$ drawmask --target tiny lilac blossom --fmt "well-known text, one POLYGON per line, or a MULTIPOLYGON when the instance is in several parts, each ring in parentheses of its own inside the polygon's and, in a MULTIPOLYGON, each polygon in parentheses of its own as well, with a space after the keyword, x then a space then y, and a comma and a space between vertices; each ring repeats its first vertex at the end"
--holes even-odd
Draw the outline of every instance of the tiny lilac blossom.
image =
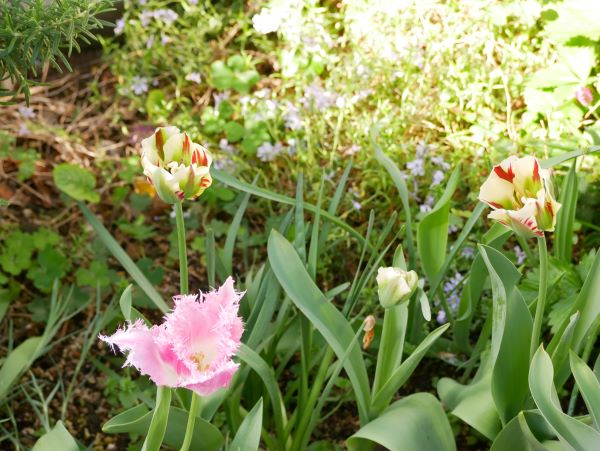
POLYGON ((473 259, 475 256, 475 251, 473 247, 467 246, 462 249, 461 254, 464 258, 471 259, 473 259))
POLYGON ((132 80, 131 90, 137 95, 140 95, 148 91, 148 79, 145 77, 134 76, 132 80))
POLYGON ((443 171, 439 170, 436 170, 433 176, 431 187, 436 186, 440 184, 444 179, 445 176, 443 171))
POLYGON ((422 158, 418 158, 414 160, 407 163, 406 166, 410 171, 413 176, 422 176, 425 174, 424 161, 422 158))
POLYGON ((128 324, 126 328, 120 329, 111 336, 99 335, 101 340, 127 354, 124 366, 133 366, 141 373, 149 376, 156 385, 172 387, 184 387, 204 396, 209 395, 217 390, 228 386, 239 365, 231 360, 239 348, 243 327, 242 319, 238 315, 239 302, 244 293, 235 292, 233 280, 230 276, 221 287, 208 293, 195 295, 181 295, 174 297, 175 306, 172 312, 167 314, 162 324, 147 327, 141 319, 128 324))
POLYGON ((123 33, 125 25, 125 21, 122 17, 121 19, 118 19, 115 24, 114 33, 115 35, 119 35, 123 33))
POLYGON ((19 104, 18 109, 20 115, 27 119, 32 119, 36 117, 36 114, 32 107, 27 107, 19 104))
POLYGON ((264 162, 268 162, 274 160, 278 155, 284 151, 284 147, 281 143, 277 143, 274 145, 269 142, 266 142, 257 148, 257 156, 260 160, 264 162))
POLYGON ((191 81, 197 84, 200 84, 201 82, 201 74, 198 72, 191 72, 184 78, 188 81, 191 81))
POLYGON ((521 265, 526 259, 526 255, 524 251, 520 248, 521 247, 517 245, 513 247, 517 261, 517 265, 521 265))

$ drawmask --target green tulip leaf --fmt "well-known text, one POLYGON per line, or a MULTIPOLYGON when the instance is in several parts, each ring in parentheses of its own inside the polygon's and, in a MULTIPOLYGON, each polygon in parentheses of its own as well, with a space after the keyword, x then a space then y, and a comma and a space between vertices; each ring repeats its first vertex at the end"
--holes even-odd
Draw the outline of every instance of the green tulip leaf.
MULTIPOLYGON (((323 336, 339 358, 342 359, 354 338, 355 333, 346 319, 329 301, 314 283, 300 259, 294 247, 279 233, 273 230, 269 236, 268 245, 268 256, 272 269, 283 288, 293 302, 323 336)), ((368 418, 367 410, 369 403, 369 382, 360 347, 355 346, 346 360, 344 366, 352 384, 357 402, 361 420, 368 418)))
POLYGON ((600 433, 582 422, 565 414, 561 409, 554 383, 554 371, 550 357, 541 345, 533 357, 529 373, 529 382, 531 393, 536 404, 542 415, 555 431, 562 444, 577 451, 587 451, 596 449, 600 443, 600 433))
POLYGON ((260 436, 262 424, 263 412, 263 403, 262 397, 244 419, 237 432, 231 444, 228 449, 231 451, 254 451, 258 450, 260 441, 260 436))
POLYGON ((79 451, 79 447, 77 443, 66 428, 60 419, 52 429, 52 430, 40 437, 34 445, 31 451, 55 451, 59 450, 64 451, 79 451))
POLYGON ((417 393, 404 398, 394 403, 374 420, 364 426, 347 440, 349 451, 370 449, 374 442, 392 451, 421 451, 425 450, 448 451, 456 450, 454 438, 446 415, 439 401, 432 395, 428 393, 417 393))

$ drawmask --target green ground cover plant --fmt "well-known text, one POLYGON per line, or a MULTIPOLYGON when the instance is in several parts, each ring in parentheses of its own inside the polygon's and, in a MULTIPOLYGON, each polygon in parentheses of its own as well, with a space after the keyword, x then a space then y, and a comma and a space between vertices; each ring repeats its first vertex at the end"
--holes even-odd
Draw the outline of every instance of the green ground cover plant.
POLYGON ((124 1, 109 37, 99 37, 102 55, 67 78, 49 75, 46 88, 12 99, 0 124, 0 327, 0 442, 16 449, 378 449, 595 449, 600 441, 598 390, 599 240, 598 123, 598 47, 600 28, 593 19, 597 7, 585 1, 421 2, 273 0, 268 2, 124 1))

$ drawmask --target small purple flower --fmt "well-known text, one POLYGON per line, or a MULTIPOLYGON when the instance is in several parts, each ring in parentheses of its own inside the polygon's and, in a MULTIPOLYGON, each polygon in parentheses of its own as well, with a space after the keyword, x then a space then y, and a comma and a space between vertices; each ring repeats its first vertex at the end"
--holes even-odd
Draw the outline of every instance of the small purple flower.
POLYGON ((120 35, 123 33, 125 25, 125 21, 122 17, 121 19, 118 19, 115 24, 114 33, 116 35, 120 35))
POLYGON ((432 156, 430 159, 431 162, 436 165, 442 168, 442 170, 446 171, 450 169, 450 164, 449 164, 440 156, 432 156))
POLYGON ((469 246, 466 246, 462 249, 461 254, 464 258, 471 259, 473 259, 475 255, 475 249, 469 246))
POLYGON ((148 79, 145 77, 134 76, 132 80, 131 90, 137 95, 140 95, 148 91, 148 79))
POLYGON ((171 38, 168 36, 163 34, 162 36, 161 34, 161 44, 164 45, 165 45, 171 41, 171 38))
POLYGON ((192 5, 196 5, 198 4, 198 0, 189 0, 189 3, 192 5))
POLYGON ((442 325, 448 322, 447 321, 447 320, 445 312, 443 309, 440 309, 437 314, 436 319, 437 322, 442 325))
MULTIPOLYGON (((446 300, 450 311, 456 313, 459 307, 461 292, 459 286, 464 277, 461 273, 455 271, 455 275, 444 283, 443 290, 446 295, 446 300)), ((444 309, 439 309, 436 320, 441 324, 447 323, 447 319, 444 309)), ((441 305, 441 301, 438 299, 436 303, 437 307, 441 305)))
POLYGON ((427 213, 431 211, 435 201, 433 197, 434 196, 428 195, 424 203, 419 206, 421 214, 422 213, 427 213))
POLYGON ((260 160, 264 162, 268 162, 274 160, 276 156, 278 156, 284 149, 281 143, 277 143, 273 146, 270 142, 266 142, 257 148, 257 156, 260 160))
POLYGON ((521 247, 517 245, 513 248, 514 250, 517 261, 517 265, 521 265, 526 259, 526 255, 524 251, 520 248, 521 247))
POLYGON ((146 43, 146 47, 147 49, 151 48, 154 42, 154 36, 150 36, 147 40, 146 43))
POLYGON ((449 234, 453 234, 457 232, 458 230, 458 226, 452 224, 448 226, 448 232, 449 234))
POLYGON ((351 202, 355 210, 357 210, 357 211, 362 209, 362 207, 361 203, 354 199, 352 199, 351 202))
POLYGON ((416 154, 417 158, 423 158, 425 155, 430 149, 428 145, 423 141, 421 141, 417 144, 416 149, 416 154))
POLYGON ((220 159, 215 159, 213 162, 213 167, 219 170, 225 171, 226 172, 231 173, 235 172, 236 165, 235 165, 234 161, 229 158, 218 158, 220 159))
POLYGON ((323 110, 331 108, 335 105, 338 96, 335 92, 326 91, 316 80, 312 84, 305 88, 305 92, 302 103, 305 108, 312 106, 318 110, 323 110))
POLYGON ((201 82, 201 74, 198 72, 190 72, 185 78, 186 80, 191 81, 197 84, 200 84, 201 82))
POLYGON ((139 16, 141 24, 145 27, 149 25, 151 19, 155 17, 155 15, 153 11, 144 10, 139 16))
POLYGON ((431 187, 436 186, 440 184, 444 179, 445 176, 443 171, 439 170, 436 170, 433 176, 431 187))
POLYGON ((291 138, 287 140, 288 148, 288 155, 290 156, 294 156, 296 152, 297 148, 297 143, 295 139, 291 138))
POLYGON ((422 158, 418 158, 414 160, 407 163, 406 166, 410 171, 413 176, 422 176, 425 174, 424 161, 422 158))
POLYGON ((148 0, 138 0, 138 4, 142 6, 146 5, 147 1, 148 0))
POLYGON ((286 128, 293 130, 298 130, 302 127, 302 123, 300 114, 300 110, 294 105, 290 102, 287 102, 286 106, 286 110, 284 113, 283 117, 285 124, 286 128))
POLYGON ((163 22, 167 25, 170 25, 175 22, 178 18, 178 14, 174 11, 170 9, 157 9, 159 10, 155 10, 153 15, 156 20, 159 20, 163 22))
POLYGON ((590 88, 586 86, 580 86, 576 89, 575 93, 575 97, 583 106, 587 106, 591 104, 593 100, 593 94, 590 88))
POLYGON ((223 138, 219 141, 219 148, 225 152, 230 153, 234 153, 235 151, 235 147, 231 145, 227 139, 223 138))
POLYGON ((225 100, 229 99, 229 92, 225 91, 225 92, 218 94, 220 93, 214 93, 213 96, 214 104, 214 108, 215 112, 217 112, 219 108, 220 103, 225 100))
POLYGON ((29 135, 30 131, 25 124, 20 124, 20 126, 18 132, 17 132, 19 136, 29 135))
POLYGON ((22 105, 18 105, 18 110, 21 115, 22 116, 27 119, 32 119, 36 117, 36 113, 34 111, 32 107, 27 107, 22 105))

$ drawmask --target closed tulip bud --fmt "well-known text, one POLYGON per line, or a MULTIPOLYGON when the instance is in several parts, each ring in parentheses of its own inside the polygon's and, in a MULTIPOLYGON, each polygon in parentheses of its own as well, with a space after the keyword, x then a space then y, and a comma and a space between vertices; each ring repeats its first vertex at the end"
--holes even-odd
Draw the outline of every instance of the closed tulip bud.
POLYGON ((554 198, 552 185, 549 171, 541 168, 537 159, 530 156, 519 158, 511 156, 494 167, 490 175, 480 190, 479 199, 494 209, 487 217, 495 220, 512 229, 518 234, 526 238, 536 236, 543 236, 545 231, 554 231, 557 213, 561 206, 554 198))
POLYGON ((162 127, 156 129, 155 133, 142 141, 142 165, 149 182, 152 183, 158 195, 164 202, 172 204, 187 199, 194 199, 201 195, 204 190, 211 185, 212 179, 209 172, 212 158, 209 152, 202 146, 193 142, 185 132, 181 133, 177 127, 162 127))
POLYGON ((378 295, 381 305, 385 308, 389 308, 401 303, 408 301, 415 290, 418 282, 418 274, 414 271, 406 271, 400 268, 392 267, 382 267, 378 269, 378 273, 376 278, 378 286, 378 295))

